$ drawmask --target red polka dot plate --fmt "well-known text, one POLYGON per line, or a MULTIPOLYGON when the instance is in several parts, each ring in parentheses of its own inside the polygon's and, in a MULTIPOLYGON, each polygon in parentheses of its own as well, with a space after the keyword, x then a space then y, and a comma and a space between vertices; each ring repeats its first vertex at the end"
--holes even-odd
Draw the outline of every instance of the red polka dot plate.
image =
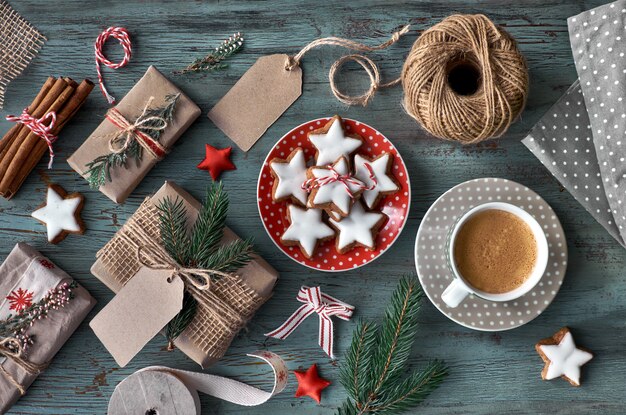
POLYGON ((377 209, 382 211, 388 218, 376 239, 376 249, 372 251, 362 247, 357 247, 348 252, 341 254, 336 251, 334 239, 319 244, 315 254, 311 259, 306 258, 297 246, 284 246, 279 239, 289 225, 287 218, 287 202, 273 202, 272 197, 273 178, 270 171, 269 162, 275 158, 287 158, 296 147, 302 147, 307 161, 313 159, 316 150, 306 136, 308 132, 323 127, 331 118, 319 118, 305 123, 291 130, 280 139, 268 154, 261 168, 257 188, 258 207, 262 222, 269 236, 279 249, 296 262, 314 269, 331 272, 337 272, 357 268, 373 261, 385 252, 395 242, 407 221, 411 198, 409 177, 405 164, 397 150, 389 140, 375 129, 361 122, 344 118, 344 127, 348 132, 357 133, 363 138, 364 143, 356 153, 372 158, 385 153, 393 154, 393 164, 391 170, 400 187, 399 191, 382 199, 377 209))

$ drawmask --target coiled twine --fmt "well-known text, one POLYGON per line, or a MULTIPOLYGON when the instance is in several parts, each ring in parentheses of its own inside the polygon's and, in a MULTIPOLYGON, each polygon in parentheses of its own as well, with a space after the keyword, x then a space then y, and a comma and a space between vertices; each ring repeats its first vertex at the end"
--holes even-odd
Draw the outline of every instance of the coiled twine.
POLYGON ((414 44, 405 62, 401 76, 404 93, 404 105, 406 112, 434 136, 467 144, 475 143, 504 134, 524 108, 528 93, 529 83, 527 65, 513 38, 484 15, 452 15, 424 32, 414 44))

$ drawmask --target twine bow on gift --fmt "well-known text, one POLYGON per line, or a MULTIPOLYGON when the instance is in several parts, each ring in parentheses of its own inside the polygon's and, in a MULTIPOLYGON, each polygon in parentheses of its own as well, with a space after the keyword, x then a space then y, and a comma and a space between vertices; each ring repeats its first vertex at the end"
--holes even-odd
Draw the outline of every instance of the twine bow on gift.
POLYGON ((49 149, 49 157, 48 170, 52 167, 54 156, 53 144, 59 138, 50 131, 55 127, 56 119, 56 113, 52 111, 47 113, 41 118, 36 118, 29 114, 29 107, 25 108, 20 116, 6 115, 6 121, 14 122, 22 124, 32 131, 32 133, 43 139, 46 143, 49 149), (49 124, 45 126, 45 122, 49 119, 50 120, 49 124))
POLYGON ((363 182, 350 174, 341 174, 331 165, 326 166, 330 173, 328 176, 313 178, 307 180, 301 185, 302 189, 308 192, 335 182, 340 182, 352 199, 354 198, 353 187, 359 190, 371 190, 375 188, 377 184, 377 181, 373 169, 369 163, 364 164, 370 175, 369 177, 372 183, 369 187, 363 182))
POLYGON ((346 321, 350 320, 354 311, 354 307, 322 292, 320 287, 310 287, 302 286, 296 299, 303 304, 279 327, 270 333, 264 335, 282 340, 287 338, 303 321, 313 313, 317 313, 319 317, 319 344, 328 355, 334 359, 333 346, 333 322, 331 317, 334 316, 346 321))
POLYGON ((159 142, 148 135, 144 131, 162 131, 166 129, 168 125, 166 119, 160 116, 146 116, 154 97, 150 97, 143 110, 142 114, 131 124, 115 107, 110 109, 106 114, 107 119, 120 129, 112 134, 109 141, 109 148, 112 153, 123 153, 134 140, 155 158, 160 160, 165 156, 167 151, 159 142), (122 141, 121 137, 124 137, 122 146, 118 145, 122 141))
MULTIPOLYGON (((13 337, 5 337, 0 340, 0 355, 12 361, 30 375, 38 375, 47 365, 45 364, 36 364, 29 361, 22 356, 24 351, 20 341, 13 337)), ((0 371, 19 391, 22 396, 26 393, 26 388, 10 373, 0 364, 0 371)))
POLYGON ((136 253, 137 259, 140 264, 154 270, 170 270, 174 273, 172 277, 180 277, 186 284, 190 284, 199 290, 209 290, 211 286, 211 281, 213 276, 228 277, 232 276, 232 274, 216 270, 197 268, 190 268, 181 266, 168 255, 166 251, 159 247, 157 249, 153 244, 149 247, 143 246, 138 247, 136 253))

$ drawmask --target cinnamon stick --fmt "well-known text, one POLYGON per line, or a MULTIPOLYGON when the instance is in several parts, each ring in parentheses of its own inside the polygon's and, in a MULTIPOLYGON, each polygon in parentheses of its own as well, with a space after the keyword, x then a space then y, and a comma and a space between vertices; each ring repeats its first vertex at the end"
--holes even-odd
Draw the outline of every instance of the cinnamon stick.
MULTIPOLYGON (((29 128, 22 128, 12 141, 11 145, 6 150, 6 152, 0 162, 0 182, 5 182, 7 171, 17 152, 30 132, 29 128)), ((31 109, 31 115, 34 117, 39 118, 43 116, 67 86, 67 82, 62 79, 57 79, 44 98, 36 107, 31 109)), ((5 189, 0 184, 0 194, 3 194, 5 189)))
MULTIPOLYGON (((57 121, 51 132, 57 136, 61 130, 82 106, 93 89, 95 84, 86 78, 77 87, 73 94, 66 104, 57 114, 57 121)), ((7 197, 11 197, 21 186, 26 178, 41 159, 48 149, 47 145, 44 140, 40 140, 36 143, 35 147, 21 167, 15 178, 9 186, 7 193, 7 197)))
MULTIPOLYGON (((14 123, 11 129, 5 134, 3 138, 0 142, 0 160, 3 158, 5 151, 10 145, 12 143, 18 132, 23 126, 22 124, 18 123, 14 123)), ((28 106, 29 110, 36 108, 42 101, 45 96, 49 91, 55 81, 55 78, 51 76, 46 80, 41 89, 30 105, 28 106)))
MULTIPOLYGON (((9 187, 15 180, 21 168, 35 147, 38 141, 41 141, 41 138, 28 129, 29 134, 26 137, 20 144, 7 166, 6 171, 0 182, 0 193, 9 199, 15 193, 10 191, 9 187)), ((69 83, 62 79, 66 86, 59 96, 55 99, 43 113, 44 114, 51 112, 58 112, 63 106, 75 91, 74 82, 69 83)))

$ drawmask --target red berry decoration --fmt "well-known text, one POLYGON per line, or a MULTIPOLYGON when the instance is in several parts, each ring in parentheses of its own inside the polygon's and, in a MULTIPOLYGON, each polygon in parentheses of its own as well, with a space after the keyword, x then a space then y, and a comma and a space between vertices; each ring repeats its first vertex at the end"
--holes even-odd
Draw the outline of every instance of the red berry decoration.
POLYGON ((208 144, 205 144, 205 152, 206 152, 204 160, 197 165, 197 169, 205 170, 209 172, 213 180, 217 180, 223 171, 232 170, 236 170, 236 166, 230 161, 232 147, 228 147, 223 149, 218 149, 208 144))
POLYGON ((302 371, 293 371, 298 381, 298 388, 296 392, 295 397, 309 396, 310 397, 319 403, 321 402, 321 391, 327 387, 332 383, 318 376, 317 365, 313 364, 306 372, 302 371))

